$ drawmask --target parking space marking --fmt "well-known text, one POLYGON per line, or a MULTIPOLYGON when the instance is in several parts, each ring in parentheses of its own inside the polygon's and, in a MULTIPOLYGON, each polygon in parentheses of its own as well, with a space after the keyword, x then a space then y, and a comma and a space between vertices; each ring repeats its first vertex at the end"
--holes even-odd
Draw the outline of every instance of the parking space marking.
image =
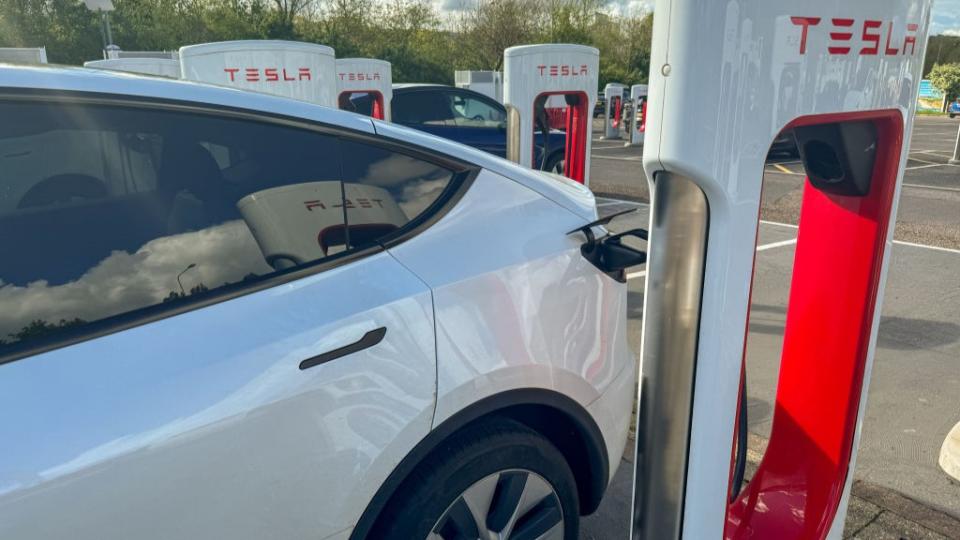
POLYGON ((792 239, 786 240, 762 245, 757 247, 755 251, 759 252, 768 250, 791 245, 796 244, 797 240, 796 237, 792 239))
POLYGON ((916 151, 911 151, 910 153, 932 154, 936 154, 953 155, 948 152, 949 151, 942 150, 920 150, 916 151))
POLYGON ((953 192, 960 192, 960 188, 956 188, 937 186, 933 186, 917 184, 906 183, 901 184, 905 187, 935 190, 953 192))
MULTIPOLYGON (((895 244, 932 250, 956 254, 960 254, 960 249, 947 248, 943 247, 915 243, 898 240, 894 240, 893 243, 895 244)), ((759 220, 761 224, 784 227, 787 228, 797 229, 800 228, 796 225, 785 223, 763 220, 759 220)))
POLYGON ((774 163, 773 166, 782 172, 788 174, 798 174, 789 169, 783 165, 779 163, 774 163))
POLYGON ((934 165, 943 165, 942 163, 934 162, 917 158, 912 157, 908 157, 908 159, 922 163, 934 165))
POLYGON ((604 156, 599 155, 595 156, 591 156, 595 159, 616 160, 621 161, 642 162, 642 158, 629 158, 610 156, 604 156))
MULTIPOLYGON (((954 165, 946 164, 932 163, 930 164, 922 165, 909 167, 905 167, 905 170, 909 171, 913 170, 917 170, 931 168, 948 166, 952 166, 954 165)), ((922 160, 915 160, 914 158, 910 158, 911 160, 920 161, 922 160)))
POLYGON ((648 203, 632 201, 623 199, 612 198, 604 197, 597 197, 598 206, 606 206, 616 204, 628 205, 632 205, 638 207, 645 207, 650 205, 648 203))
POLYGON ((892 243, 896 244, 919 248, 923 248, 938 251, 950 253, 955 254, 960 254, 960 249, 947 248, 938 246, 934 246, 921 244, 903 241, 896 240, 892 243))

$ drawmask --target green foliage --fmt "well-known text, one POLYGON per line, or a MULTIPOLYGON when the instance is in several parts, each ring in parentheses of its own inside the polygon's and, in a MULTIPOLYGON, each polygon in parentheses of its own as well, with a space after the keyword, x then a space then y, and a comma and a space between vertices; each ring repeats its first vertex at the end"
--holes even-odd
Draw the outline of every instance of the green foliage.
POLYGON ((938 64, 934 66, 928 75, 932 85, 945 93, 948 100, 953 100, 960 95, 960 63, 955 63, 951 64, 938 64))
POLYGON ((37 47, 46 46, 49 61, 63 63, 78 64, 85 60, 100 58, 102 47, 98 17, 77 0, 0 0, 0 47, 37 47))
POLYGON ((936 64, 941 64, 960 63, 960 36, 939 35, 930 37, 926 51, 924 66, 924 77, 925 79, 936 64))
MULTIPOLYGON (((115 11, 109 14, 114 41, 125 50, 175 50, 187 44, 238 39, 290 39, 327 44, 335 49, 338 57, 362 56, 386 59, 393 64, 394 81, 452 83, 454 69, 501 69, 503 48, 530 43, 577 43, 595 46, 601 50, 600 85, 613 81, 629 84, 645 82, 649 65, 651 17, 644 14, 617 16, 606 13, 606 0, 464 0, 464 8, 442 17, 431 0, 114 0, 115 11)), ((46 46, 51 63, 77 64, 102 57, 103 40, 101 16, 86 9, 80 0, 0 0, 0 46, 34 47, 46 46)))

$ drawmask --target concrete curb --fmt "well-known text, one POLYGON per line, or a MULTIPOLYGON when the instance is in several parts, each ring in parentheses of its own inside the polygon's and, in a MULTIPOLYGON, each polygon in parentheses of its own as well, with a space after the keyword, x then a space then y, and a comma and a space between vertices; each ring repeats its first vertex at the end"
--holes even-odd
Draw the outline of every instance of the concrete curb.
POLYGON ((960 481, 960 423, 957 423, 947 435, 941 448, 938 462, 941 468, 950 476, 956 480, 960 481))

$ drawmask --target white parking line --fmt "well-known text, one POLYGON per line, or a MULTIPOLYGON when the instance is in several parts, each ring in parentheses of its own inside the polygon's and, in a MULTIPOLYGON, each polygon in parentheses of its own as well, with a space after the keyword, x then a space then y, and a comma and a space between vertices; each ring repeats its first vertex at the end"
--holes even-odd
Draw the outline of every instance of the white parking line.
POLYGON ((786 240, 763 245, 757 247, 755 251, 759 252, 780 247, 783 247, 791 245, 796 244, 797 240, 796 237, 792 239, 786 240))
POLYGON ((908 157, 908 159, 922 163, 934 165, 942 165, 942 163, 928 161, 928 160, 919 159, 919 158, 908 157))
POLYGON ((905 187, 935 190, 953 192, 960 192, 960 188, 956 188, 935 186, 907 183, 901 184, 905 187))
MULTIPOLYGON (((908 246, 956 254, 960 254, 960 249, 955 249, 909 242, 896 240, 892 241, 895 244, 908 246)), ((796 225, 785 223, 776 222, 764 220, 760 220, 760 223, 768 225, 784 227, 787 228, 797 229, 800 228, 796 225)))
POLYGON ((925 150, 921 151, 911 152, 911 154, 914 153, 929 154, 940 155, 948 157, 952 157, 952 152, 943 150, 925 150))
POLYGON ((620 161, 629 161, 633 162, 642 163, 642 158, 628 158, 609 156, 596 155, 591 157, 594 159, 617 160, 620 161))
MULTIPOLYGON (((919 166, 905 167, 905 170, 909 171, 914 170, 924 169, 931 168, 949 166, 953 166, 948 164, 942 164, 932 163, 934 164, 921 165, 919 166)), ((910 158, 916 161, 920 161, 913 158, 910 158)))

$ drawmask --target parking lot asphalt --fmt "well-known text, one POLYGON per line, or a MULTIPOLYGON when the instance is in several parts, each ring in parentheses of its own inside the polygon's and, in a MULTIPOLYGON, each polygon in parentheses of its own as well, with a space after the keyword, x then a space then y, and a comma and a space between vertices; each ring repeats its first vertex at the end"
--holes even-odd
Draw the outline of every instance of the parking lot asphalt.
MULTIPOLYGON (((875 361, 855 472, 854 496, 848 514, 846 536, 854 538, 960 538, 960 485, 937 466, 939 450, 948 432, 960 419, 960 202, 960 167, 944 165, 932 166, 915 160, 917 148, 935 157, 956 139, 944 140, 960 123, 922 117, 917 122, 906 176, 878 338, 875 361)), ((787 299, 792 270, 796 218, 799 208, 798 194, 803 179, 792 163, 777 162, 792 172, 787 174, 770 164, 764 178, 764 200, 747 345, 751 462, 760 460, 771 424, 787 299)), ((595 191, 634 201, 647 201, 647 189, 640 165, 640 148, 623 148, 622 143, 594 140, 591 186, 595 191)), ((584 520, 580 537, 590 539, 627 538, 630 511, 632 464, 623 462, 598 513, 584 520)), ((635 351, 639 351, 644 275, 638 270, 629 282, 629 340, 635 351)), ((638 212, 611 225, 614 231, 647 226, 648 205, 607 198, 599 200, 604 212, 634 206, 638 212)), ((917 158, 939 163, 938 157, 917 158)))
MULTIPOLYGON (((960 249, 960 165, 949 164, 960 124, 960 120, 943 117, 919 116, 915 123, 899 209, 895 238, 904 241, 960 249)), ((623 141, 599 140, 600 124, 595 120, 593 148, 591 156, 591 188, 598 193, 647 202, 649 198, 646 183, 638 180, 638 174, 642 178, 642 147, 624 147, 623 141)), ((764 220, 796 224, 798 216, 804 177, 801 164, 796 158, 776 157, 768 163, 764 171, 764 188, 761 215, 764 220)))

